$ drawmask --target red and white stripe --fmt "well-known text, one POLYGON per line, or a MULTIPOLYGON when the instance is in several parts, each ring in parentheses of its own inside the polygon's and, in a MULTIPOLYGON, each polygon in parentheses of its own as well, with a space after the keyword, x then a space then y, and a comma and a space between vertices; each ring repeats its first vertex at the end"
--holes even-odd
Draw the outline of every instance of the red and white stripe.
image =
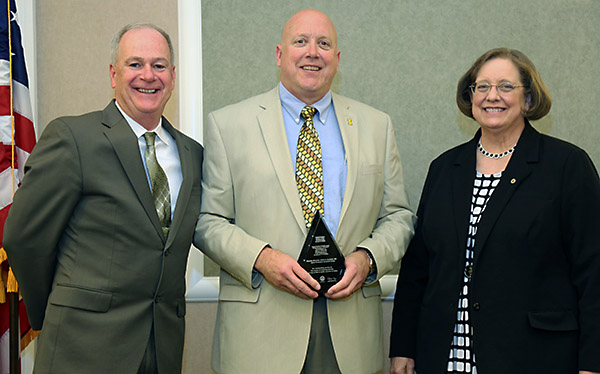
POLYGON ((0 154, 0 218, 12 203, 13 189, 17 189, 23 177, 23 167, 36 142, 29 92, 27 87, 13 80, 13 123, 11 130, 10 95, 10 88, 9 61, 0 60, 0 141, 1 145, 0 154), (12 154, 13 134, 15 147, 15 168, 13 173, 11 158, 12 154))

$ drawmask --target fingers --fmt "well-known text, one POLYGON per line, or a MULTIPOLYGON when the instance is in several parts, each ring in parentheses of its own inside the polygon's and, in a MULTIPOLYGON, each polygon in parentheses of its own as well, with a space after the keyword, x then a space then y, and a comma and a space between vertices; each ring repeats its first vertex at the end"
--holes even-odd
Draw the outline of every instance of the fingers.
POLYGON ((331 287, 325 295, 326 298, 336 299, 348 297, 362 286, 364 280, 354 272, 349 272, 348 268, 342 279, 338 283, 331 287))
POLYGON ((311 287, 318 290, 320 286, 317 281, 312 278, 292 257, 282 252, 269 247, 265 247, 256 260, 255 267, 265 278, 270 283, 279 288, 283 289, 300 297, 313 299, 319 295, 311 287))
POLYGON ((321 288, 320 283, 313 278, 310 274, 295 261, 294 260, 293 269, 294 273, 296 277, 302 280, 304 284, 309 286, 314 290, 318 290, 321 288))
POLYGON ((329 289, 325 296, 329 298, 335 299, 348 297, 362 286, 368 274, 369 268, 367 254, 363 251, 355 251, 347 256, 345 262, 346 269, 344 275, 340 281, 329 289))
POLYGON ((410 358, 402 357, 392 357, 390 363, 390 374, 414 374, 414 360, 410 358))
POLYGON ((320 289, 320 284, 313 278, 295 261, 291 264, 291 272, 285 274, 286 279, 290 282, 290 287, 287 288, 287 290, 301 297, 313 299, 318 297, 318 293, 314 290, 320 289))
POLYGON ((325 297, 334 299, 337 298, 342 298, 351 294, 349 287, 350 287, 354 277, 347 268, 341 280, 330 288, 325 294, 325 297))
POLYGON ((407 359, 408 361, 406 367, 406 373, 409 374, 414 374, 415 372, 414 367, 415 369, 415 363, 414 359, 407 359))

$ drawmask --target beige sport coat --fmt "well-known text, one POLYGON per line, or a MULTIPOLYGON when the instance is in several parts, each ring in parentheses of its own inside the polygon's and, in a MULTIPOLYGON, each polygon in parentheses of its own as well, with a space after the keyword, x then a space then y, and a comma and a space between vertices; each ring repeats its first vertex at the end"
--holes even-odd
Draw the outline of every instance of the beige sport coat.
MULTIPOLYGON (((300 298, 273 286, 258 275, 253 283, 253 266, 258 255, 266 244, 297 258, 307 233, 303 217, 284 126, 278 88, 209 114, 204 133, 206 156, 204 163, 202 212, 196 228, 195 243, 221 266, 219 306, 214 340, 212 366, 219 373, 299 373, 302 368, 308 344, 312 313, 313 301, 300 298)), ((413 214, 409 207, 403 181, 401 165, 391 121, 388 115, 356 101, 333 93, 333 100, 347 157, 347 179, 340 220, 336 238, 344 255, 353 252, 358 246, 366 248, 373 254, 380 277, 390 271, 400 260, 413 234, 413 214)), ((381 289, 377 280, 343 300, 328 300, 328 312, 331 335, 339 366, 343 373, 365 374, 380 371, 383 366, 383 353, 381 289)))

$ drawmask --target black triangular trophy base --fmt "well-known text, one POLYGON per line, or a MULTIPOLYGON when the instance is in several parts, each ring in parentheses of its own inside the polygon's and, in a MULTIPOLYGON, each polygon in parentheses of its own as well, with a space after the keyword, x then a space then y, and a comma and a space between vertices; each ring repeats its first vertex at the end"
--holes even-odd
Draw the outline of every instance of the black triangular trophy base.
POLYGON ((319 212, 317 212, 314 217, 309 230, 299 257, 298 262, 313 278, 319 282, 321 287, 318 291, 319 295, 326 293, 332 286, 340 281, 345 271, 345 263, 344 258, 335 240, 329 231, 319 212))

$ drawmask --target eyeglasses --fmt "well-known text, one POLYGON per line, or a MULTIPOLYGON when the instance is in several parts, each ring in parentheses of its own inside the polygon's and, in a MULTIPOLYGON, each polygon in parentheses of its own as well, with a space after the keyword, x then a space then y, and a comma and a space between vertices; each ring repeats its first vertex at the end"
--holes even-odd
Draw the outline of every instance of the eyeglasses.
POLYGON ((514 85, 509 82, 505 82, 497 84, 490 84, 486 82, 476 82, 469 86, 473 94, 488 94, 491 90, 492 87, 496 87, 497 91, 501 93, 507 94, 511 92, 515 89, 521 87, 525 87, 522 85, 514 85))

